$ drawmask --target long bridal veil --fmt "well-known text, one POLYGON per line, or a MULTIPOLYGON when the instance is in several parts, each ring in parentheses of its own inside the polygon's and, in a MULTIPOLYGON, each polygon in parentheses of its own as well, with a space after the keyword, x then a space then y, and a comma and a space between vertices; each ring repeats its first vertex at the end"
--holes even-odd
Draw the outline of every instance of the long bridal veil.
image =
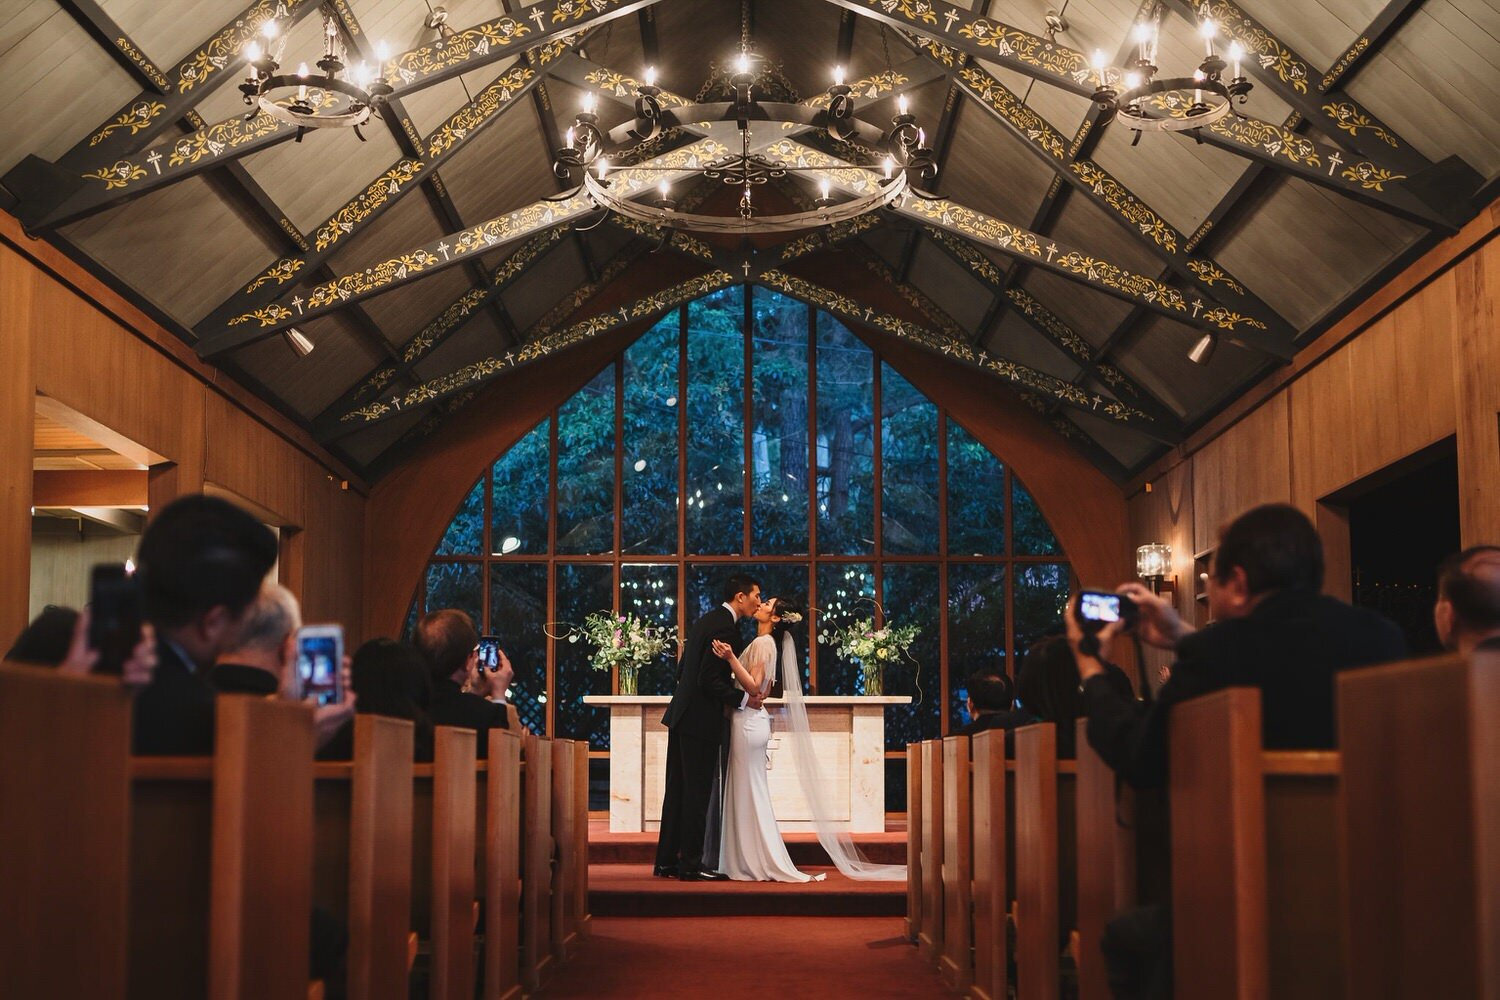
POLYGON ((833 820, 819 777, 816 757, 804 699, 800 686, 800 675, 795 646, 789 632, 783 631, 780 640, 781 675, 783 679, 784 711, 787 738, 791 741, 800 784, 813 817, 818 841, 840 872, 850 879, 876 881, 906 881, 907 866, 871 863, 858 849, 849 833, 833 820))

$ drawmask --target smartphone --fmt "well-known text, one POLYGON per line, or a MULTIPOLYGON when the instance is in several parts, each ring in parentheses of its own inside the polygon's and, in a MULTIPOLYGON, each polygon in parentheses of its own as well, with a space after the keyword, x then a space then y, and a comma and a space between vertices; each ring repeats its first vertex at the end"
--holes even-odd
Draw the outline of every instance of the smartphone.
POLYGON ((1091 622, 1096 628, 1102 628, 1105 624, 1122 620, 1129 626, 1134 624, 1137 616, 1137 610, 1135 604, 1127 598, 1117 594, 1106 592, 1085 590, 1080 592, 1078 604, 1079 618, 1086 628, 1091 622))
POLYGON ((138 583, 123 563, 96 564, 92 569, 89 606, 90 614, 88 645, 100 655, 95 672, 119 675, 140 639, 143 620, 143 604, 138 583))
POLYGON ((480 636, 478 649, 479 663, 479 669, 497 673, 500 668, 500 637, 493 635, 480 636))
POLYGON ((344 648, 344 638, 342 626, 334 624, 304 626, 297 633, 297 674, 299 699, 321 705, 340 704, 343 699, 342 665, 344 648))

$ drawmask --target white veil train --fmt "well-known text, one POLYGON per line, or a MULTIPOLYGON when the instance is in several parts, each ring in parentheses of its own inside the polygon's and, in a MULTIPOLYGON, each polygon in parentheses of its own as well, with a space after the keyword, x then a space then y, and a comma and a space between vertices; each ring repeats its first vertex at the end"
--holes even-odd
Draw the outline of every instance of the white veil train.
POLYGON ((907 865, 874 864, 866 858, 854 843, 850 834, 832 819, 832 812, 824 798, 805 704, 800 685, 800 669, 793 640, 788 630, 783 630, 780 640, 780 665, 783 683, 786 736, 791 741, 800 784, 813 817, 819 843, 842 874, 851 879, 871 881, 906 881, 907 865))

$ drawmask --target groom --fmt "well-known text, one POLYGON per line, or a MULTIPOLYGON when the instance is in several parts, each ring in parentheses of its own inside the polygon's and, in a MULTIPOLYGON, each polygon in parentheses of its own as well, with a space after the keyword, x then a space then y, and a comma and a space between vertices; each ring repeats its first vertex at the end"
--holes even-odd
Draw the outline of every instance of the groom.
POLYGON ((723 603, 696 621, 688 631, 679 668, 677 687, 662 721, 669 729, 666 764, 665 790, 654 875, 690 881, 727 879, 724 874, 702 867, 707 815, 728 710, 761 707, 762 695, 745 693, 734 686, 728 662, 712 654, 712 641, 717 639, 738 647, 737 621, 755 612, 761 605, 759 582, 748 576, 736 573, 726 580, 722 589, 723 603))

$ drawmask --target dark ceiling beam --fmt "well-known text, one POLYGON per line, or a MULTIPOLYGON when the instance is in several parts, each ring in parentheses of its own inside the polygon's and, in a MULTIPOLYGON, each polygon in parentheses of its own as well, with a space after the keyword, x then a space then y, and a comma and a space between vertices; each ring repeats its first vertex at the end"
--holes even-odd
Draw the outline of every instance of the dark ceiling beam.
POLYGON ((852 11, 846 10, 840 12, 839 32, 836 43, 835 65, 845 67, 847 72, 851 58, 856 24, 856 19, 852 11))
POLYGON ((1315 87, 1320 77, 1305 59, 1263 25, 1253 19, 1232 0, 1162 0, 1167 7, 1195 24, 1210 16, 1217 22, 1221 39, 1239 41, 1246 51, 1245 69, 1307 120, 1310 126, 1354 152, 1412 176, 1433 165, 1388 126, 1345 93, 1332 101, 1315 87))
MULTIPOLYGON (((213 332, 204 331, 196 350, 205 360, 263 338, 303 321, 392 290, 542 232, 579 221, 598 212, 589 195, 580 191, 566 197, 546 198, 395 255, 332 281, 280 291, 275 299, 264 306, 233 317, 213 332)), ((682 169, 717 145, 708 139, 656 158, 657 169, 682 169)), ((630 168, 624 168, 611 176, 623 180, 630 168)))
POLYGON ((542 78, 539 70, 517 63, 481 91, 470 104, 463 105, 417 147, 427 155, 420 158, 404 156, 389 166, 360 192, 316 228, 313 247, 301 255, 281 257, 264 267, 250 284, 221 303, 197 325, 204 337, 224 328, 232 318, 266 305, 283 292, 288 284, 300 282, 305 271, 329 258, 338 248, 369 227, 401 197, 427 179, 480 132, 517 104, 542 78))
POLYGON ((58 0, 59 4, 115 59, 117 63, 143 87, 143 92, 164 95, 170 93, 171 85, 165 75, 139 48, 133 41, 94 0, 58 0))
MULTIPOLYGON (((259 35, 263 23, 280 18, 285 29, 318 8, 318 0, 256 0, 212 35, 189 50, 193 53, 171 71, 162 73, 144 90, 76 144, 56 162, 66 172, 82 171, 90 164, 107 164, 143 149, 221 85, 237 77, 237 71, 243 64, 241 51, 246 43, 259 35)), ((107 44, 143 68, 150 63, 133 42, 115 27, 107 44)), ((86 0, 77 7, 97 7, 91 0, 86 0)), ((97 24, 114 26, 107 18, 97 24)))
MULTIPOLYGON (((203 132, 121 158, 97 153, 76 168, 61 168, 32 156, 5 177, 6 186, 18 197, 20 218, 30 228, 51 228, 211 167, 224 158, 238 156, 293 138, 300 130, 261 112, 246 121, 241 115, 215 124, 203 132)), ((499 17, 398 55, 383 67, 393 87, 391 97, 397 98, 508 58, 524 49, 562 45, 561 39, 635 12, 661 0, 540 0, 523 18, 499 17)), ((232 61, 238 58, 238 49, 222 58, 232 61)))
POLYGON ((1425 0, 1390 0, 1364 31, 1359 34, 1344 53, 1318 83, 1318 91, 1326 94, 1336 86, 1345 90, 1356 74, 1368 64, 1368 57, 1380 51, 1388 39, 1398 31, 1425 0))
POLYGON ((328 424, 314 428, 319 443, 328 443, 391 418, 430 407, 447 399, 475 390, 497 378, 528 366, 536 361, 629 324, 648 324, 680 305, 735 283, 734 276, 720 270, 712 271, 672 284, 612 311, 600 313, 560 330, 528 340, 519 352, 511 351, 503 356, 491 357, 426 382, 407 392, 390 397, 379 396, 362 407, 343 414, 328 424))
POLYGON ((638 23, 643 55, 646 66, 650 67, 658 65, 660 58, 659 45, 654 8, 649 7, 640 11, 638 15, 638 23))
POLYGON ((1007 302, 1014 312, 1054 347, 1069 358, 1084 374, 1093 375, 1109 386, 1111 391, 1138 405, 1165 427, 1180 427, 1180 419, 1172 408, 1134 381, 1116 370, 1103 371, 1102 352, 1096 350, 1061 318, 1024 289, 1007 284, 998 267, 969 242, 939 229, 927 232, 934 243, 1000 298, 1007 302))
MULTIPOLYGON (((408 159, 419 162, 427 156, 427 146, 400 99, 393 98, 387 101, 378 109, 399 149, 408 159)), ((432 171, 422 179, 421 188, 441 227, 446 231, 457 231, 467 227, 438 172, 432 171)), ((345 0, 333 0, 332 5, 335 18, 343 32, 347 42, 361 60, 374 65, 378 64, 377 55, 353 10, 345 0)), ((519 334, 516 325, 498 296, 491 296, 486 305, 509 343, 514 343, 519 334)), ((477 262, 471 261, 465 267, 476 287, 485 285, 489 277, 477 262)))

